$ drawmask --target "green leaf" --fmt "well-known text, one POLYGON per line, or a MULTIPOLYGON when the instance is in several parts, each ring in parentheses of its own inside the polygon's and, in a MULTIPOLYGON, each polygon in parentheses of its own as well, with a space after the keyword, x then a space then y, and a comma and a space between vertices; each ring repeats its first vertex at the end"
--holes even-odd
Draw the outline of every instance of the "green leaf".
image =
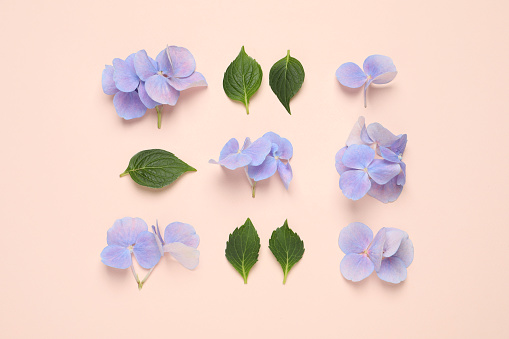
POLYGON ((253 265, 257 262, 260 248, 260 239, 249 217, 244 224, 236 229, 229 235, 229 239, 226 244, 225 254, 227 259, 238 272, 242 275, 242 276, 246 285, 249 272, 253 265))
POLYGON ((133 180, 140 185, 153 188, 161 188, 170 184, 177 179, 184 173, 190 171, 196 171, 196 170, 178 158, 170 152, 159 149, 152 149, 139 152, 132 157, 127 168, 120 176, 130 175, 133 180))
POLYGON ((301 259, 305 251, 303 242, 298 235, 290 229, 286 219, 284 225, 274 230, 269 241, 269 248, 280 264, 284 273, 283 285, 286 283, 288 273, 293 266, 301 259))
POLYGON ((272 67, 269 74, 269 84, 271 88, 290 115, 291 113, 289 104, 291 98, 299 91, 304 81, 305 73, 302 64, 296 59, 290 56, 290 50, 287 51, 287 56, 275 63, 272 67))
POLYGON ((261 67, 254 59, 247 55, 243 45, 237 57, 228 67, 224 74, 223 83, 223 87, 226 94, 230 99, 242 102, 245 105, 247 114, 249 114, 249 100, 256 92, 260 87, 263 75, 261 67))

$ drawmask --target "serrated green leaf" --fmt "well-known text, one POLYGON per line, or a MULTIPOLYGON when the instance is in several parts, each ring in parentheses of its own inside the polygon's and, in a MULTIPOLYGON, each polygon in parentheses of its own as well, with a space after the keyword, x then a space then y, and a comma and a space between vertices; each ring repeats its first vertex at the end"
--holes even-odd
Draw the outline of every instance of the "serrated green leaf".
POLYGON ((298 235, 290 229, 286 219, 284 225, 274 230, 269 241, 269 248, 280 264, 283 270, 284 276, 283 284, 286 283, 288 273, 293 266, 301 259, 305 251, 303 242, 298 235))
POLYGON ((244 224, 236 229, 229 235, 229 239, 226 244, 225 255, 227 259, 242 276, 246 285, 249 272, 253 265, 257 262, 260 248, 260 239, 254 226, 249 218, 248 218, 244 224))
POLYGON ((177 179, 184 173, 190 171, 197 171, 170 152, 159 149, 152 149, 139 152, 132 157, 127 168, 120 176, 130 175, 133 180, 140 185, 153 188, 161 188, 170 184, 177 179))
POLYGON ((296 59, 290 56, 290 50, 287 51, 287 56, 276 62, 272 67, 269 74, 269 84, 271 88, 290 115, 291 113, 289 104, 291 98, 299 91, 304 81, 305 73, 302 64, 296 59))
POLYGON ((228 67, 224 74, 223 83, 223 87, 226 94, 230 99, 242 102, 245 105, 247 114, 249 114, 249 101, 252 95, 254 95, 259 88, 261 84, 263 73, 260 65, 254 59, 247 55, 243 45, 237 57, 228 67))

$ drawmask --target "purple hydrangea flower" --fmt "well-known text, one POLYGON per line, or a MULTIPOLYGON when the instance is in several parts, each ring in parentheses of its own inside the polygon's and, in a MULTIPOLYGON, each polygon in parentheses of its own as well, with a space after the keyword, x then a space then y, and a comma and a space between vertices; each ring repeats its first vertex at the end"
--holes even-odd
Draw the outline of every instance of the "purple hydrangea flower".
POLYGON ((136 53, 134 60, 134 66, 137 74, 141 80, 146 82, 145 88, 149 96, 154 100, 163 104, 174 105, 176 104, 181 91, 192 87, 208 85, 203 75, 195 71, 196 65, 193 55, 186 48, 174 46, 170 46, 161 51, 156 58, 156 64, 152 63, 146 52, 142 50, 136 53))
POLYGON ((160 106, 164 104, 175 105, 182 90, 197 86, 207 86, 207 82, 201 73, 195 72, 195 60, 191 53, 183 47, 171 46, 163 50, 157 57, 157 62, 148 56, 144 50, 130 55, 126 60, 118 59, 113 59, 113 66, 107 64, 102 75, 102 85, 104 93, 114 96, 114 104, 118 115, 127 120, 143 116, 148 109, 156 108, 158 119, 158 128, 161 128, 161 113, 160 106))
POLYGON ((340 160, 341 164, 340 166, 336 160, 336 167, 341 176, 340 177, 339 185, 344 195, 348 198, 353 200, 357 200, 363 197, 370 190, 372 181, 380 185, 384 185, 400 173, 401 169, 399 164, 390 162, 382 159, 375 159, 375 151, 368 146, 364 145, 356 145, 354 144, 344 150, 342 155, 340 160))
MULTIPOLYGON (((400 165, 401 170, 397 175, 384 184, 381 181, 370 178, 370 187, 367 193, 371 196, 384 203, 393 202, 398 198, 402 191, 406 176, 406 164, 401 161, 402 155, 406 146, 407 135, 401 135, 397 136, 378 123, 373 123, 366 127, 364 117, 361 116, 355 124, 346 142, 347 146, 338 151, 335 158, 336 168, 340 176, 350 168, 343 163, 343 157, 348 147, 355 145, 357 146, 362 145, 366 147, 375 147, 376 153, 386 161, 400 165)), ((364 189, 369 185, 364 180, 364 189)))
POLYGON ((386 228, 386 241, 383 249, 382 260, 380 268, 377 272, 378 277, 383 280, 395 284, 405 280, 407 276, 407 269, 413 261, 414 255, 414 249, 413 244, 406 232, 395 228, 386 228))
POLYGON ((282 138, 277 134, 273 132, 268 132, 261 138, 268 140, 271 145, 270 151, 263 162, 264 163, 258 164, 251 163, 248 168, 249 177, 256 181, 264 180, 272 176, 277 171, 286 189, 288 189, 289 184, 293 177, 293 173, 289 161, 293 155, 293 147, 289 140, 285 138, 282 138))
POLYGON ((342 260, 340 266, 340 270, 343 276, 348 280, 356 282, 360 281, 368 277, 374 270, 379 271, 382 261, 382 254, 385 241, 385 230, 380 230, 373 239, 373 233, 369 227, 362 223, 358 222, 354 222, 341 230, 338 242, 340 249, 346 254, 342 260))
POLYGON ((351 88, 358 88, 364 85, 364 104, 367 108, 366 99, 366 95, 367 89, 371 83, 378 84, 386 84, 393 80, 397 74, 397 70, 391 58, 381 55, 371 55, 365 59, 362 70, 357 64, 350 62, 342 64, 336 71, 336 76, 339 82, 344 86, 351 88))
POLYGON ((228 169, 233 170, 250 165, 261 165, 269 153, 271 148, 271 144, 269 140, 262 138, 257 139, 255 142, 251 143, 250 138, 246 138, 242 148, 239 148, 239 143, 235 138, 231 138, 225 145, 220 152, 219 161, 216 161, 210 158, 209 163, 221 165, 228 169))
POLYGON ((146 92, 144 82, 140 80, 135 71, 134 66, 134 60, 135 54, 132 54, 124 60, 118 58, 113 60, 113 66, 106 65, 102 75, 102 85, 104 93, 110 95, 114 95, 113 102, 118 115, 127 120, 138 118, 144 115, 148 108, 154 108, 159 104, 150 98, 146 92))
POLYGON ((198 265, 200 252, 197 249, 200 239, 192 225, 179 222, 174 222, 166 226, 164 234, 164 241, 161 236, 158 225, 157 227, 152 226, 154 232, 157 236, 158 243, 162 252, 167 252, 186 268, 193 269, 198 265))
POLYGON ((343 276, 347 279, 355 282, 363 280, 371 274, 374 269, 381 280, 393 283, 398 283, 406 279, 407 273, 407 269, 413 261, 414 253, 413 245, 406 232, 395 228, 381 228, 373 240, 373 234, 370 228, 364 224, 356 222, 349 225, 341 231, 338 242, 341 249, 346 255, 341 262, 340 269, 343 276))
POLYGON ((112 227, 107 232, 107 242, 108 246, 104 248, 101 254, 102 262, 108 266, 121 269, 125 269, 132 266, 132 255, 133 253, 138 263, 144 268, 148 269, 152 268, 159 262, 161 255, 156 239, 153 233, 149 232, 147 224, 141 218, 131 218, 127 217, 125 218, 116 220, 112 227))

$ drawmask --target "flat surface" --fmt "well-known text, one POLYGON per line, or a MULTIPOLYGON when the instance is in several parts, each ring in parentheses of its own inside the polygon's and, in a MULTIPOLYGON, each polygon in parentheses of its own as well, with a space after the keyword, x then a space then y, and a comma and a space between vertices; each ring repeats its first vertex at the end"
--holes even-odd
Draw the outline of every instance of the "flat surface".
POLYGON ((0 12, 2 81, 0 85, 3 107, 0 118, 2 153, 1 180, 2 234, 0 329, 4 338, 118 338, 122 337, 243 338, 375 338, 506 338, 509 301, 507 263, 509 230, 507 220, 509 117, 507 106, 507 3, 503 1, 231 1, 80 1, 32 1, 1 1, 0 12), (198 71, 204 74, 210 87, 183 92, 176 107, 165 107, 161 131, 156 128, 156 112, 150 111, 142 118, 126 122, 117 116, 111 98, 101 91, 101 75, 104 65, 144 48, 153 57, 168 44, 187 47, 196 57, 198 71), (408 181, 399 200, 387 206, 369 197, 353 203, 341 194, 333 159, 360 114, 369 122, 379 122, 396 134, 407 133, 409 141, 405 157, 408 168, 408 181), (180 221, 194 225, 201 238, 201 260, 197 270, 189 271, 168 257, 161 261, 140 293, 129 271, 110 269, 101 263, 99 255, 106 243, 106 232, 116 218, 139 216, 150 224, 180 221), (407 230, 415 246, 415 258, 405 282, 394 287, 373 275, 358 285, 344 280, 338 268, 343 255, 336 242, 341 228, 360 220, 376 231, 385 225, 407 230), (277 176, 259 184, 256 199, 252 199, 245 175, 208 164, 229 138, 258 137, 272 130, 294 143, 293 180, 287 192, 277 176), (184 176, 169 188, 157 191, 137 186, 129 177, 119 178, 133 154, 147 148, 167 148, 199 171, 184 176), (335 79, 335 70, 348 60, 360 64, 371 53, 391 56, 400 73, 391 84, 369 88, 367 110, 363 106, 362 91, 344 90, 335 79), (223 73, 242 47, 262 65, 264 76, 260 90, 252 99, 248 117, 242 104, 228 100, 222 89, 223 73), (250 216, 262 240, 260 259, 251 272, 247 286, 223 256, 228 234, 250 216), (288 115, 268 85, 268 73, 273 63, 286 55, 287 48, 303 65, 307 74, 301 90, 291 102, 293 116, 288 115), (286 220, 305 242, 305 256, 291 271, 284 287, 282 270, 268 249, 269 234, 286 220))

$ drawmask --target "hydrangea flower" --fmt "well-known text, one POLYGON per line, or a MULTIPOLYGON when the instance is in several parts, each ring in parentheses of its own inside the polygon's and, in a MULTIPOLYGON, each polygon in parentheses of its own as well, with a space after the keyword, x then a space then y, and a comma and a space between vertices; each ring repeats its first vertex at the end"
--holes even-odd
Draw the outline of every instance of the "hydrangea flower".
POLYGON ((132 264, 132 253, 140 265, 144 268, 149 269, 155 266, 158 262, 161 256, 154 234, 148 231, 148 226, 142 219, 125 217, 125 218, 116 220, 112 227, 107 232, 107 242, 108 246, 104 248, 101 254, 102 262, 108 266, 121 269, 129 268, 132 264))
POLYGON ((278 172, 286 189, 292 179, 293 175, 289 161, 293 155, 293 147, 289 141, 272 132, 268 132, 251 144, 250 138, 246 138, 243 147, 239 149, 239 144, 237 140, 233 138, 228 141, 221 151, 218 161, 211 159, 209 163, 221 165, 231 170, 243 167, 249 182, 252 188, 252 197, 255 198, 255 189, 257 181, 266 179, 278 172))
POLYGON ((161 104, 175 105, 182 90, 198 86, 207 86, 207 82, 201 73, 195 72, 196 65, 193 55, 184 47, 171 46, 160 52, 155 61, 147 55, 146 51, 142 50, 129 56, 126 60, 114 59, 113 66, 107 65, 103 71, 102 82, 103 92, 109 95, 115 95, 114 104, 119 116, 127 120, 143 116, 148 108, 156 108, 158 116, 158 129, 161 125, 161 113, 160 108, 161 104))
POLYGON ((228 169, 233 170, 238 168, 247 166, 251 164, 256 165, 260 165, 266 158, 271 148, 271 144, 269 140, 262 138, 257 139, 255 142, 251 143, 250 138, 246 138, 242 148, 239 149, 239 143, 234 137, 228 141, 220 152, 219 161, 209 160, 209 163, 221 165, 228 169))
POLYGON ((340 249, 346 254, 342 260, 340 266, 340 270, 343 276, 347 279, 356 282, 360 281, 368 277, 374 270, 379 271, 382 260, 382 254, 385 242, 385 231, 380 231, 373 239, 373 233, 369 227, 362 223, 358 222, 354 222, 341 230, 338 242, 340 249))
POLYGON ((381 228, 373 240, 373 234, 370 228, 362 223, 356 222, 350 224, 341 230, 338 242, 340 248, 346 254, 342 260, 340 266, 340 270, 343 276, 347 279, 355 282, 360 281, 368 277, 375 270, 379 278, 385 281, 393 283, 398 283, 406 279, 407 273, 407 269, 413 261, 414 253, 413 245, 406 232, 395 228, 381 228))
POLYGON ((169 253, 173 257, 187 269, 194 269, 198 265, 200 252, 196 249, 199 245, 200 239, 192 225, 179 222, 174 222, 166 226, 164 234, 164 241, 161 235, 158 226, 152 228, 157 236, 160 249, 163 253, 169 253))
POLYGON ((289 184, 293 177, 293 173, 289 161, 293 155, 293 146, 286 138, 282 138, 277 134, 273 132, 268 132, 261 137, 271 142, 271 146, 270 151, 263 162, 260 164, 251 163, 248 167, 248 174, 254 181, 258 181, 266 179, 272 176, 277 171, 286 189, 288 189, 289 184))
POLYGON ((366 98, 367 89, 371 83, 378 84, 386 84, 393 80, 397 74, 397 70, 391 58, 383 55, 371 55, 365 59, 363 66, 363 71, 356 63, 348 62, 343 64, 336 70, 336 76, 339 82, 344 86, 351 88, 358 88, 364 85, 364 106, 367 107, 366 98))
POLYGON ((107 242, 108 246, 101 251, 101 261, 108 266, 121 269, 131 268, 132 272, 140 290, 165 252, 168 252, 175 258, 185 267, 189 269, 193 269, 198 265, 199 259, 199 251, 196 249, 199 243, 199 237, 192 226, 187 224, 177 222, 169 224, 166 228, 164 238, 164 242, 159 232, 159 228, 152 226, 154 233, 148 231, 148 226, 142 219, 126 217, 115 221, 114 225, 107 231, 107 242), (140 281, 132 262, 132 253, 141 267, 149 270, 144 279, 140 281))
POLYGON ((360 117, 354 126, 346 142, 347 146, 338 151, 335 158, 336 169, 340 175, 340 187, 345 195, 350 199, 357 200, 367 194, 384 203, 393 202, 398 198, 402 191, 406 176, 406 165, 401 161, 407 140, 406 134, 397 136, 378 123, 373 123, 366 127, 364 117, 360 117), (347 173, 342 180, 344 172, 360 169, 351 167, 352 161, 356 162, 357 167, 362 166, 362 162, 369 162, 368 166, 364 167, 367 177, 359 172, 347 173), (355 150, 349 151, 345 163, 343 158, 348 149, 353 148, 355 150), (375 159, 377 154, 382 159, 375 159), (377 149, 375 153, 371 147, 377 149), (368 161, 373 157, 372 163, 368 161))
POLYGON ((377 272, 378 277, 383 280, 395 284, 405 280, 407 276, 407 269, 413 261, 414 255, 414 249, 413 244, 406 232, 395 228, 386 228, 386 240, 383 251, 381 264, 380 268, 377 272))
POLYGON ((102 85, 104 93, 110 95, 114 95, 113 102, 118 115, 126 120, 142 117, 146 113, 147 109, 156 107, 159 104, 153 100, 146 94, 144 82, 140 80, 135 71, 133 62, 135 54, 131 54, 125 61, 117 58, 112 61, 114 66, 106 65, 102 77, 102 85))
POLYGON ((344 195, 348 198, 353 200, 357 200, 363 197, 370 190, 372 181, 380 185, 384 185, 401 172, 399 164, 380 159, 375 159, 375 151, 368 146, 364 145, 356 145, 354 144, 344 150, 341 160, 342 165, 339 185, 344 195))

